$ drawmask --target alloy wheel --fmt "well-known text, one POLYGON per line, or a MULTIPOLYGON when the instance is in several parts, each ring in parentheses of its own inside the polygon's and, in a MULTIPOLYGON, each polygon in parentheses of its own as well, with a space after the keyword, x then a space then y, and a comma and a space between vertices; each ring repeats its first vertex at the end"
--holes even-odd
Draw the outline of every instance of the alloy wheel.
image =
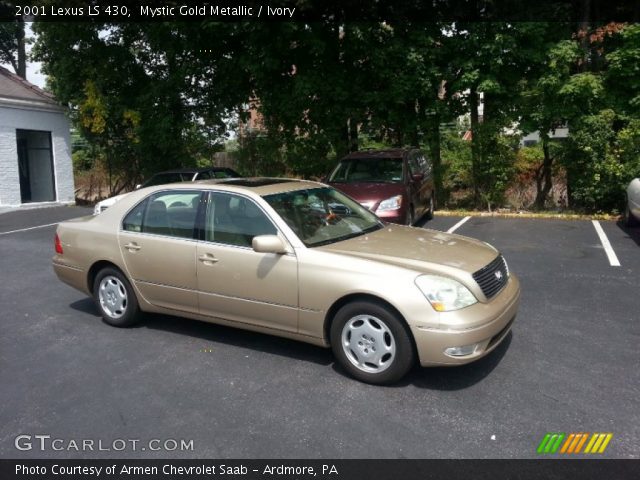
POLYGON ((358 369, 367 373, 379 373, 384 371, 392 365, 396 354, 396 344, 393 334, 387 325, 377 317, 365 314, 355 316, 348 320, 342 329, 341 340, 343 350, 348 360, 358 369))
POLYGON ((114 276, 108 275, 101 280, 99 287, 99 299, 101 307, 106 314, 113 318, 120 318, 126 313, 127 305, 127 292, 125 287, 121 280, 114 276))

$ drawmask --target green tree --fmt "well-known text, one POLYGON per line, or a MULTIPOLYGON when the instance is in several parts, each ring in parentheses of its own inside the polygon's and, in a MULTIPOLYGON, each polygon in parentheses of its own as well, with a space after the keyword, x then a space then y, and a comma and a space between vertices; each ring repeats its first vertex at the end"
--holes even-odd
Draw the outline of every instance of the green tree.
POLYGON ((49 75, 50 85, 59 100, 69 105, 73 121, 85 137, 100 148, 114 180, 110 182, 112 193, 135 184, 142 177, 166 168, 191 165, 225 133, 225 120, 236 108, 245 91, 236 92, 238 75, 229 76, 231 51, 225 50, 223 41, 212 55, 197 46, 216 45, 217 35, 229 41, 232 24, 158 23, 64 23, 42 22, 37 24, 38 40, 35 50, 35 57, 44 62, 43 70, 49 75))
POLYGON ((11 64, 16 74, 26 80, 26 45, 24 21, 22 16, 18 16, 14 22, 0 22, 0 62, 11 64))
POLYGON ((553 165, 557 155, 551 144, 550 133, 561 127, 567 126, 570 120, 584 113, 592 102, 594 91, 602 90, 592 83, 594 90, 585 87, 585 83, 597 81, 593 76, 584 74, 574 77, 576 65, 582 54, 581 49, 577 42, 570 40, 562 40, 548 49, 544 71, 540 76, 528 80, 526 89, 522 92, 522 116, 520 127, 525 133, 539 131, 543 155, 542 162, 535 172, 536 192, 534 206, 539 209, 543 209, 553 185, 553 165))
POLYGON ((549 39, 558 34, 558 26, 541 22, 511 24, 506 22, 477 22, 451 25, 447 39, 447 47, 451 57, 456 57, 456 62, 451 62, 448 73, 449 89, 458 93, 453 100, 459 102, 460 112, 469 111, 472 136, 472 166, 474 201, 478 207, 482 200, 491 199, 495 202, 499 200, 506 187, 501 179, 508 174, 513 155, 509 154, 500 160, 502 171, 498 172, 496 152, 508 153, 502 147, 501 134, 519 121, 521 109, 519 94, 526 85, 526 80, 539 74, 544 60, 549 39), (480 94, 483 98, 483 112, 480 116, 480 94), (494 177, 499 173, 499 178, 494 177))
POLYGON ((581 53, 574 66, 574 72, 559 91, 572 107, 568 123, 570 134, 562 156, 562 162, 567 172, 567 185, 570 205, 576 208, 594 210, 611 210, 620 208, 623 204, 625 184, 632 178, 640 174, 638 151, 638 112, 634 104, 634 94, 637 90, 631 75, 635 65, 625 65, 629 61, 640 58, 638 53, 637 26, 611 23, 605 25, 585 26, 571 40, 579 45, 581 53))

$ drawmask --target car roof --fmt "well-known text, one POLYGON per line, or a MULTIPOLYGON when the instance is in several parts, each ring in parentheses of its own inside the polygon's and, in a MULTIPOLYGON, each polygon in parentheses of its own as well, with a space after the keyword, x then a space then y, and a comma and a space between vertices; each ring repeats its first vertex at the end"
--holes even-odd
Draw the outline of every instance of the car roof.
POLYGON ((368 159, 391 158, 403 158, 406 154, 415 149, 403 148, 399 148, 395 149, 367 150, 362 150, 350 153, 341 159, 341 161, 347 160, 358 159, 368 159))
POLYGON ((321 183, 312 181, 284 178, 258 177, 249 177, 245 178, 201 180, 194 182, 183 182, 165 185, 165 189, 169 187, 174 188, 182 188, 187 185, 193 187, 211 186, 221 190, 236 192, 251 192, 256 194, 262 196, 291 191, 308 189, 313 188, 326 187, 321 183))

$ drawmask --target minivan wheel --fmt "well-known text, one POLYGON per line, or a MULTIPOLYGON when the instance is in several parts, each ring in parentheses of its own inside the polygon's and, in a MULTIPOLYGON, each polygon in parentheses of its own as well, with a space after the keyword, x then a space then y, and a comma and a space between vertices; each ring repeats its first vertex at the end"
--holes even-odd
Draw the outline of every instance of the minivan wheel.
POLYGON ((370 301, 355 301, 344 306, 337 312, 331 327, 330 337, 332 349, 336 358, 345 370, 355 378, 364 382, 374 384, 388 384, 400 380, 414 364, 415 358, 414 349, 406 326, 396 313, 384 306, 370 301))
POLYGON ((413 205, 410 205, 407 211, 406 217, 405 224, 412 227, 415 221, 415 214, 413 205))
POLYGON ((115 268, 108 267, 103 269, 96 275, 93 286, 93 294, 96 305, 103 319, 107 324, 118 327, 127 327, 135 324, 138 320, 139 308, 137 300, 130 284, 123 274, 115 268))
POLYGON ((429 201, 429 206, 428 211, 426 215, 426 219, 429 220, 433 219, 434 213, 434 201, 435 191, 432 191, 429 201))

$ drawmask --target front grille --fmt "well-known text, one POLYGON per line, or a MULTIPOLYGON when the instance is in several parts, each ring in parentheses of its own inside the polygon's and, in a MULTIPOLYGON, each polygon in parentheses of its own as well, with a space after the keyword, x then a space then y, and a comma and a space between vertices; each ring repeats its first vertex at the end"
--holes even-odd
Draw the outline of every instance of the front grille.
POLYGON ((502 255, 500 255, 486 266, 474 273, 472 278, 477 282, 486 298, 490 299, 502 290, 506 286, 508 279, 508 271, 506 263, 502 255))

